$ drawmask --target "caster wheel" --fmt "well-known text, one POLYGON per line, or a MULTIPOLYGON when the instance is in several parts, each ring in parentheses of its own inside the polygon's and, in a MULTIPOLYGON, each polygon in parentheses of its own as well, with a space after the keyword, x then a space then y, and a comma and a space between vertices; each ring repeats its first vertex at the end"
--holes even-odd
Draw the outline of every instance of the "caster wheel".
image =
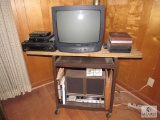
POLYGON ((59 109, 56 109, 55 112, 56 116, 59 112, 59 109))
POLYGON ((106 116, 108 118, 112 117, 111 116, 111 113, 107 113, 106 116))

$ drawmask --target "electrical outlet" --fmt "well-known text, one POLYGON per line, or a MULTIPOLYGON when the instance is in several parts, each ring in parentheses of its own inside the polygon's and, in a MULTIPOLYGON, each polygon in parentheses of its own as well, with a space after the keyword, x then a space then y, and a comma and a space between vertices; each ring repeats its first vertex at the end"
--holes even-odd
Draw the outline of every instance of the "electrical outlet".
POLYGON ((154 82, 155 80, 149 77, 147 84, 148 86, 153 87, 154 82))

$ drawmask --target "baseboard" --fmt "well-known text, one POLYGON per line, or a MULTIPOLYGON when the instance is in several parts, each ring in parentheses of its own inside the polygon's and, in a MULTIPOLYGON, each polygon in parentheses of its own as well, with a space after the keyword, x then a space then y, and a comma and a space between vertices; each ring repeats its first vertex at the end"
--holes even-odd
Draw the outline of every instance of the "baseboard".
MULTIPOLYGON (((132 94, 133 94, 144 101, 145 102, 149 104, 150 105, 157 105, 157 108, 160 112, 160 104, 153 100, 143 94, 139 92, 132 92, 132 94)), ((133 91, 136 90, 130 87, 130 86, 125 83, 124 83, 121 81, 117 80, 116 83, 124 88, 129 91, 133 91)))

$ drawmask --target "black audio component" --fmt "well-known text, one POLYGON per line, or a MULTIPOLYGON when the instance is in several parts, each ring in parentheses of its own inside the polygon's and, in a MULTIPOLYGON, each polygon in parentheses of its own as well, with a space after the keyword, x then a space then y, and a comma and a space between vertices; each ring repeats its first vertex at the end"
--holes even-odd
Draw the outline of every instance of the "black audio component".
POLYGON ((29 37, 46 37, 50 35, 51 33, 52 32, 44 31, 35 31, 31 33, 30 32, 29 37))
POLYGON ((49 42, 49 41, 54 35, 54 33, 51 33, 51 34, 47 36, 35 37, 30 37, 29 40, 31 42, 49 42))
POLYGON ((130 53, 132 48, 133 47, 130 46, 126 47, 112 47, 108 48, 108 51, 114 53, 114 52, 119 53, 130 53))
POLYGON ((22 44, 23 51, 55 51, 56 49, 55 40, 54 42, 54 37, 50 39, 49 42, 31 42, 28 40, 24 41, 22 44))

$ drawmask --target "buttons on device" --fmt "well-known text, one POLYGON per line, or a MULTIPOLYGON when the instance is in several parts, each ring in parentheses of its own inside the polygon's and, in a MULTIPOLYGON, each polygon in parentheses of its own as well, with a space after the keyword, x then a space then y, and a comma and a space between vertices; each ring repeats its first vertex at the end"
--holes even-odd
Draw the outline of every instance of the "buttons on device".
POLYGON ((71 51, 76 53, 77 52, 89 52, 94 50, 94 48, 70 48, 71 51))

